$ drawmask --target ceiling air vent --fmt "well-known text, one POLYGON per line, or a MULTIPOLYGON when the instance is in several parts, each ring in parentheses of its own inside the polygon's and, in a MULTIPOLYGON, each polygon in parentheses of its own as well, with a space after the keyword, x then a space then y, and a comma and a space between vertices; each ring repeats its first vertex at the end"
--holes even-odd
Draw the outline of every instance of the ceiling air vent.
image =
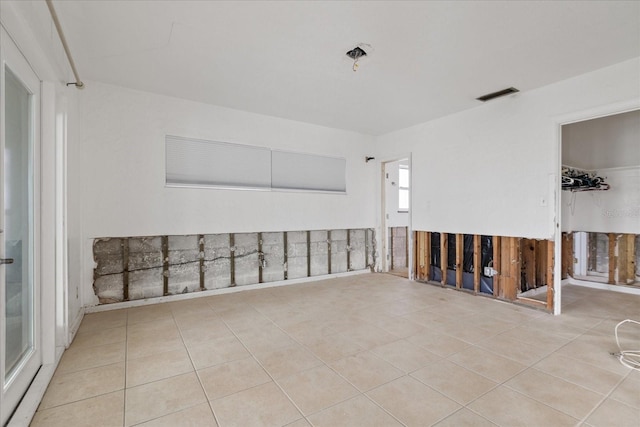
POLYGON ((484 102, 497 98, 511 94, 519 92, 519 90, 513 87, 511 87, 502 90, 484 95, 477 98, 476 99, 480 101, 484 102))

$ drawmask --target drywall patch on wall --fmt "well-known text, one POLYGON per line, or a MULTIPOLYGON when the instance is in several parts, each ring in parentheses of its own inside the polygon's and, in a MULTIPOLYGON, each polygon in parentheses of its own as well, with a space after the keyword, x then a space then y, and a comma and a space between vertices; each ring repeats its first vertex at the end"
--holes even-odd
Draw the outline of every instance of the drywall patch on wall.
POLYGON ((375 265, 375 232, 371 229, 338 229, 328 230, 209 234, 169 236, 97 238, 93 244, 93 255, 95 263, 93 288, 100 304, 104 304, 238 286, 249 285, 368 269, 375 265))

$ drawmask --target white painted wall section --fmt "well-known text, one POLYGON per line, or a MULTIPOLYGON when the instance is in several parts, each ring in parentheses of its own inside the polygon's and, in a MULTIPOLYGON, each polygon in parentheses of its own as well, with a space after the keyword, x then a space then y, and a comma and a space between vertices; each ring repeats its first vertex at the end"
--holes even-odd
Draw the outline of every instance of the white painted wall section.
POLYGON ((88 82, 80 95, 83 144, 80 148, 78 176, 82 177, 80 204, 82 227, 85 304, 93 304, 91 241, 97 237, 133 236, 324 229, 365 228, 374 227, 376 207, 373 193, 377 172, 375 162, 365 163, 365 155, 371 154, 372 137, 360 134, 203 104, 94 82, 88 82), (165 135, 244 144, 346 158, 346 194, 331 194, 314 192, 235 190, 195 188, 169 188, 165 186, 165 135))
POLYGON ((558 188, 560 123, 569 115, 587 114, 591 110, 604 106, 639 101, 640 97, 638 78, 640 74, 640 59, 637 58, 534 90, 499 99, 466 111, 376 138, 377 158, 398 158, 408 152, 412 153, 412 209, 412 229, 477 234, 513 236, 548 239, 554 237, 555 192, 558 188))

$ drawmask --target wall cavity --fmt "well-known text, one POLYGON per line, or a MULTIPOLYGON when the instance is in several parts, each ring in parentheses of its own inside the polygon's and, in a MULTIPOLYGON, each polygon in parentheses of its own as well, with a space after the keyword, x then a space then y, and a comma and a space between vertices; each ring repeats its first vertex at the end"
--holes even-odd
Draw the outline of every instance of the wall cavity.
POLYGON ((369 269, 375 265, 375 232, 371 229, 339 229, 331 230, 209 234, 176 236, 124 237, 107 237, 94 239, 93 254, 95 264, 93 288, 100 304, 104 304, 239 286, 295 279, 369 269))

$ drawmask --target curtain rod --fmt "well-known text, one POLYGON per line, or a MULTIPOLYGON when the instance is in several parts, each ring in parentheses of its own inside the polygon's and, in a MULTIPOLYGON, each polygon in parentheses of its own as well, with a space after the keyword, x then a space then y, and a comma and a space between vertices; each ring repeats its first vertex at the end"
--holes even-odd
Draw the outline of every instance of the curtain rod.
POLYGON ((47 5, 56 28, 70 65, 76 80, 75 82, 67 83, 67 86, 71 85, 75 85, 79 89, 83 88, 84 84, 80 78, 73 59, 65 37, 60 23, 56 12, 53 5, 52 0, 46 0, 47 5))

